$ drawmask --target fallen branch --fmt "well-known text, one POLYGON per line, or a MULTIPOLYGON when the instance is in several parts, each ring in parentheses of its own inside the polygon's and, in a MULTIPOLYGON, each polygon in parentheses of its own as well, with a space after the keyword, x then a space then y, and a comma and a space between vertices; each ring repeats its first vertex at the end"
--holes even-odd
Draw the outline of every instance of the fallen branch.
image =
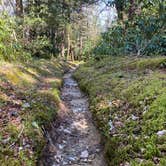
POLYGON ((24 125, 23 125, 21 130, 18 136, 19 139, 22 134, 24 129, 24 125))

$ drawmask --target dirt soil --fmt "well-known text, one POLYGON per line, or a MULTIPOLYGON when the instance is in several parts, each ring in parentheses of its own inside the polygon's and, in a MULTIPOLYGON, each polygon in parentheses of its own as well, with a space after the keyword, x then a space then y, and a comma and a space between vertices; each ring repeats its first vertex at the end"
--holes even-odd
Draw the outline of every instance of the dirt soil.
POLYGON ((43 152, 42 159, 39 164, 39 166, 69 166, 67 165, 76 166, 105 166, 106 164, 104 160, 103 153, 103 148, 100 143, 101 142, 101 138, 99 133, 95 127, 93 123, 92 116, 88 108, 88 99, 80 90, 76 81, 72 78, 72 74, 75 69, 71 69, 64 77, 64 83, 61 94, 62 102, 60 105, 60 109, 58 117, 58 124, 57 121, 53 123, 51 128, 49 132, 47 132, 47 137, 48 143, 43 152))

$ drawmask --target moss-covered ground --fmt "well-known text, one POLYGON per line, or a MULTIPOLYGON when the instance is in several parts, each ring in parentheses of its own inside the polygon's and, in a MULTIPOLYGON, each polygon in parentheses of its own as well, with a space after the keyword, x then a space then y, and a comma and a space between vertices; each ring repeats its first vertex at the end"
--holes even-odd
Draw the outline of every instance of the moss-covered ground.
POLYGON ((152 166, 156 165, 165 166, 166 164, 166 113, 166 57, 150 58, 141 58, 119 57, 110 57, 99 61, 93 60, 80 66, 78 70, 75 72, 74 76, 78 81, 82 89, 89 95, 90 105, 90 110, 92 111, 98 127, 103 135, 103 142, 105 145, 105 151, 107 160, 109 166, 129 166, 127 165, 136 166, 152 166))
POLYGON ((67 68, 67 64, 62 61, 51 59, 53 60, 34 60, 30 62, 22 64, 2 62, 0 62, 0 166, 31 166, 36 165, 38 159, 45 144, 44 133, 44 128, 49 127, 50 122, 55 118, 58 110, 58 105, 60 101, 60 95, 59 91, 62 83, 62 77, 64 72, 67 68))

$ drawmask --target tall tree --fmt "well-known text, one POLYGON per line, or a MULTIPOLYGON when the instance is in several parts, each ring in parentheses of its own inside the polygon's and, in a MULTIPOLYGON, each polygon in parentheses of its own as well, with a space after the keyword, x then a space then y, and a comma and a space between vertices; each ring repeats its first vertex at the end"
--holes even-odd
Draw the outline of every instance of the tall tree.
POLYGON ((134 17, 136 8, 136 4, 135 0, 130 0, 129 10, 128 15, 129 20, 132 20, 134 17))
POLYGON ((16 15, 20 17, 24 16, 23 15, 23 1, 21 0, 16 0, 16 15))

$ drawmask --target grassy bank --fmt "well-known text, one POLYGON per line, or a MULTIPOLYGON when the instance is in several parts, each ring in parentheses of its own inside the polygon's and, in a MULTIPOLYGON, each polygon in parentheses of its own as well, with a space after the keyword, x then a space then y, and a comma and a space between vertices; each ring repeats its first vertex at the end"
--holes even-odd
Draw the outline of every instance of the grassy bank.
POLYGON ((58 109, 58 104, 60 100, 59 94, 59 90, 61 86, 62 82, 62 78, 64 71, 67 67, 64 62, 56 60, 34 60, 30 62, 22 64, 2 62, 0 62, 0 131, 0 160, 1 166, 31 166, 36 165, 36 162, 46 142, 44 138, 42 129, 45 125, 46 128, 55 117, 58 109))
POLYGON ((166 58, 162 57, 156 58, 143 58, 115 57, 111 57, 98 61, 91 61, 80 66, 80 68, 76 71, 74 76, 79 82, 81 88, 89 95, 90 103, 90 107, 98 126, 102 133, 105 139, 105 147, 106 157, 110 166, 126 166, 130 165, 134 166, 139 165, 141 166, 166 165, 166 135, 165 131, 166 127, 166 58))

